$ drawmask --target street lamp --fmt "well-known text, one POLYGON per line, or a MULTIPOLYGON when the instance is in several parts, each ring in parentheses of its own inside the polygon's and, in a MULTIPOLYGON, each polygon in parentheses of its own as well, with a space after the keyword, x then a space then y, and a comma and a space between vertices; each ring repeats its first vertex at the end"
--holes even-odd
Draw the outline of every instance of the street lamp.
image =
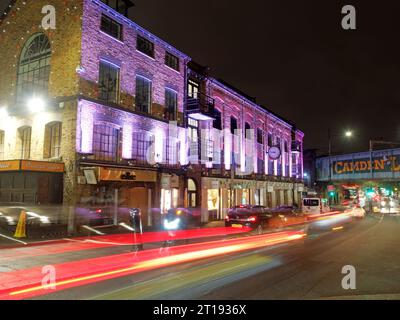
POLYGON ((40 112, 44 110, 45 108, 45 104, 44 100, 39 97, 32 97, 29 101, 28 99, 27 105, 31 112, 40 112))
POLYGON ((346 131, 345 135, 348 139, 349 138, 353 136, 353 132, 351 131, 346 131))
MULTIPOLYGON (((331 183, 332 177, 332 166, 331 162, 332 150, 332 137, 336 137, 339 135, 332 135, 331 132, 330 128, 328 128, 328 137, 329 147, 328 145, 329 151, 329 183, 331 183)), ((349 139, 349 138, 353 137, 353 131, 349 130, 346 130, 344 136, 345 134, 345 137, 349 139)))
MULTIPOLYGON (((334 134, 334 135, 332 134, 330 129, 328 129, 328 135, 329 145, 328 149, 329 155, 330 157, 332 153, 332 138, 334 137, 338 137, 341 135, 334 134)), ((344 134, 346 138, 352 138, 353 136, 353 131, 349 130, 346 130, 344 134)))
POLYGON ((8 116, 8 112, 6 106, 2 107, 0 109, 0 119, 3 118, 9 117, 8 116))

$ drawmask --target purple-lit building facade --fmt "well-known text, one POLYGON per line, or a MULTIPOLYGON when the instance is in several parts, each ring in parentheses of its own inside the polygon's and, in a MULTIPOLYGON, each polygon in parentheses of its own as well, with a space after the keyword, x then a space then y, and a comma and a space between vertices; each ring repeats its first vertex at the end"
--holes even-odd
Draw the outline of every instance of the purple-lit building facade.
MULTIPOLYGON (((84 0, 66 4, 61 0, 53 2, 57 10, 66 16, 58 18, 57 31, 35 29, 30 35, 31 40, 23 39, 17 49, 4 58, 19 56, 21 49, 40 35, 41 39, 47 39, 52 51, 47 52, 49 71, 43 87, 48 105, 45 113, 11 115, 21 128, 28 128, 33 122, 29 137, 30 155, 23 151, 21 158, 37 163, 50 162, 59 170, 64 167, 62 201, 70 206, 103 205, 137 207, 142 210, 145 226, 158 224, 159 214, 172 207, 187 207, 200 214, 202 222, 224 218, 229 207, 241 204, 258 204, 272 207, 285 204, 299 203, 303 186, 302 150, 304 134, 292 124, 257 104, 255 100, 229 85, 210 76, 207 70, 193 62, 188 56, 125 17, 131 1, 84 0), (271 160, 268 155, 270 147, 277 147, 283 154, 276 160, 271 160), (55 122, 58 126, 58 134, 49 129, 55 122), (37 118, 46 119, 39 125, 37 118)), ((0 118, 0 138, 3 131, 3 151, 0 142, 0 154, 5 162, 18 157, 21 149, 26 148, 28 136, 10 138, 13 128, 3 130, 0 118), (12 139, 17 139, 18 153, 4 147, 12 139)), ((47 1, 24 2, 17 0, 9 11, 9 19, 13 23, 13 13, 32 14, 26 21, 33 19, 36 8, 40 9, 47 1)), ((0 102, 5 101, 12 110, 12 98, 3 99, 0 91, 0 102)), ((9 174, 11 164, 4 162, 3 166, 9 174)), ((14 81, 11 77, 3 83, 14 81)))

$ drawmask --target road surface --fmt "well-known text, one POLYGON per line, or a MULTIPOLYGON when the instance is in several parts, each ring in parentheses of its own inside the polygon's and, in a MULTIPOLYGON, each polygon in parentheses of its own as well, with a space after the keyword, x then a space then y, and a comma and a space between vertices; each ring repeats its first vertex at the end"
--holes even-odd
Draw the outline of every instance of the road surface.
POLYGON ((98 299, 102 300, 115 299, 123 300, 144 299, 177 300, 194 299, 230 300, 257 299, 400 299, 400 216, 374 215, 362 220, 355 220, 347 224, 337 224, 331 228, 322 230, 315 226, 310 230, 308 236, 297 241, 204 259, 81 286, 34 298, 32 299, 98 299), (343 290, 342 285, 342 268, 347 265, 354 266, 356 271, 356 290, 343 290))

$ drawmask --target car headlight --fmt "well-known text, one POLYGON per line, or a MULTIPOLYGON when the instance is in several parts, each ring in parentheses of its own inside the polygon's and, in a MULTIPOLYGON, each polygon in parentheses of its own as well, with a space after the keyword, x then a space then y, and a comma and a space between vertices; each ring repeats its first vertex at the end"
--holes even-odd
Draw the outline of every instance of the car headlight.
POLYGON ((173 230, 178 228, 180 223, 180 219, 178 218, 172 221, 168 221, 166 218, 164 221, 164 228, 168 230, 173 230))

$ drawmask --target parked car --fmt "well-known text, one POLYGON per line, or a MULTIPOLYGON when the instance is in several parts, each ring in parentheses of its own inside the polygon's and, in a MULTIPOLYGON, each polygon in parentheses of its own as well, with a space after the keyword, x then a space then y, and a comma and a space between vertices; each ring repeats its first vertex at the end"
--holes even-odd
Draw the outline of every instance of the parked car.
POLYGON ((225 220, 225 226, 239 228, 247 227, 256 230, 259 235, 266 229, 271 229, 282 228, 291 225, 305 223, 306 221, 306 216, 296 211, 294 207, 288 207, 288 206, 271 209, 261 206, 239 206, 229 210, 228 214, 225 220))

